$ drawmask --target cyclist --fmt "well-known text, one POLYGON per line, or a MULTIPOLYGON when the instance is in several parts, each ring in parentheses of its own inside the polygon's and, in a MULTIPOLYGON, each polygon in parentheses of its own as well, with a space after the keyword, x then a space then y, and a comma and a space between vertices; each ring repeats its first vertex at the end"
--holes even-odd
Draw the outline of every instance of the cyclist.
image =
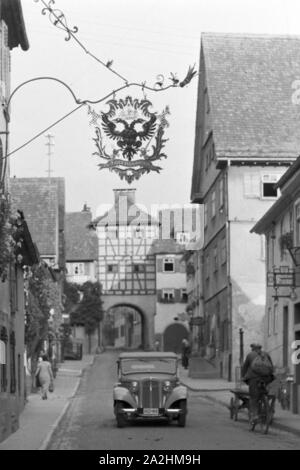
POLYGON ((252 351, 247 356, 242 367, 241 373, 242 379, 249 387, 249 408, 251 420, 254 421, 258 419, 258 400, 261 392, 260 387, 260 383, 262 382, 266 385, 274 380, 274 367, 271 358, 268 353, 262 350, 262 345, 254 343, 250 345, 252 351))

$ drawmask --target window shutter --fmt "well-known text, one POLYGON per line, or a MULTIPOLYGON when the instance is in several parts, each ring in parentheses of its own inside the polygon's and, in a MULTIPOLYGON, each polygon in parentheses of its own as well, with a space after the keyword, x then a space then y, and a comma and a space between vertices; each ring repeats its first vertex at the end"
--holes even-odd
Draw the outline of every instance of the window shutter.
POLYGON ((260 176, 257 174, 253 174, 249 173, 244 175, 244 196, 250 198, 260 197, 260 176))

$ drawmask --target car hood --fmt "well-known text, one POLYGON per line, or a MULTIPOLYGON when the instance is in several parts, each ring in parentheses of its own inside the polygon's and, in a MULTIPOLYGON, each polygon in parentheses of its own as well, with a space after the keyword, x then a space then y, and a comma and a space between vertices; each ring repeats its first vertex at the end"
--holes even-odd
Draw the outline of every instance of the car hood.
POLYGON ((176 376, 172 374, 155 373, 150 375, 148 374, 146 375, 142 373, 137 373, 135 374, 130 374, 122 375, 122 379, 121 380, 125 382, 132 381, 139 381, 150 380, 150 378, 153 380, 165 381, 169 380, 170 381, 174 381, 176 380, 176 376))

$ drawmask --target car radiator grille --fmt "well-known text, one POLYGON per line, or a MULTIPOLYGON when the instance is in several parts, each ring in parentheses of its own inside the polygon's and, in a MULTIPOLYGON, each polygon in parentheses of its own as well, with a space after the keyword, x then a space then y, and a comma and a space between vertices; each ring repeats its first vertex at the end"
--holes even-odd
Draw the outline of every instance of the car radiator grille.
POLYGON ((159 381, 153 380, 146 380, 142 382, 141 391, 141 401, 140 405, 144 408, 160 408, 162 404, 162 395, 161 384, 159 381))

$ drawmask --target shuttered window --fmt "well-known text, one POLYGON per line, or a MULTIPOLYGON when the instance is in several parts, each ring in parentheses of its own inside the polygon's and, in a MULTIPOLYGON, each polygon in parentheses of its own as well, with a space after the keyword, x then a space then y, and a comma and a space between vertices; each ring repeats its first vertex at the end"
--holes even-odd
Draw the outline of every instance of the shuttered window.
POLYGON ((247 198, 259 198, 260 196, 260 175, 258 174, 253 174, 249 173, 244 175, 244 196, 247 198))

